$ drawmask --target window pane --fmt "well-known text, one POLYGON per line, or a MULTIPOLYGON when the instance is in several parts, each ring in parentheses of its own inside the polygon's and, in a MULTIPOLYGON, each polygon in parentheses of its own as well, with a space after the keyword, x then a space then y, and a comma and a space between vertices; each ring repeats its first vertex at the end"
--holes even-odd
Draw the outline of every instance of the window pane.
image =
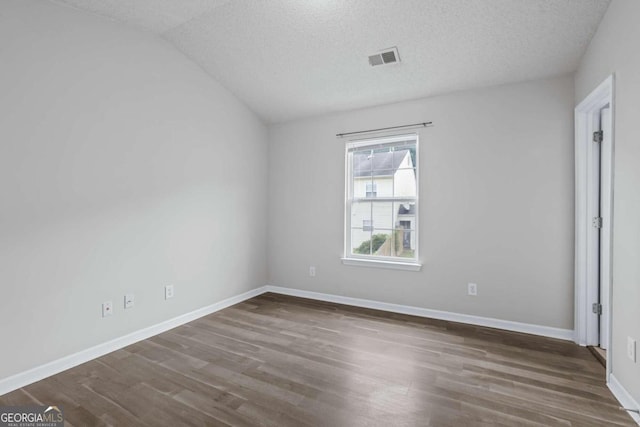
POLYGON ((372 166, 372 154, 371 149, 367 151, 362 151, 356 152, 352 154, 353 177, 355 178, 367 176, 371 176, 372 166))
POLYGON ((358 198, 371 197, 389 197, 393 196, 393 177, 395 170, 391 168, 392 164, 392 153, 389 148, 385 148, 382 152, 375 152, 371 150, 352 153, 353 185, 353 197, 358 198))
POLYGON ((361 255, 371 255, 371 231, 365 231, 360 228, 355 228, 351 230, 351 253, 361 255))
POLYGON ((364 220, 372 221, 372 202, 353 202, 351 208, 351 228, 361 228, 364 220))
POLYGON ((372 216, 374 232, 379 229, 384 229, 388 230, 393 228, 394 226, 393 202, 381 202, 372 202, 372 216))
POLYGON ((396 251, 395 256, 406 258, 415 258, 415 231, 400 228, 396 230, 396 245, 395 247, 396 251))
POLYGON ((352 254, 365 255, 385 256, 384 253, 388 245, 387 241, 392 234, 392 230, 381 231, 373 232, 373 234, 357 229, 352 229, 352 254))
POLYGON ((399 197, 416 197, 416 175, 414 169, 400 169, 395 172, 394 179, 394 196, 399 197))
POLYGON ((346 178, 349 185, 349 213, 346 226, 349 234, 349 244, 344 251, 352 255, 414 259, 417 248, 417 201, 417 138, 412 135, 399 137, 378 138, 367 141, 355 141, 347 145, 347 159, 350 163, 348 168, 350 175, 346 178), (360 199, 370 199, 366 201, 354 201, 360 199))
POLYGON ((368 176, 363 176, 354 178, 353 183, 353 198, 377 197, 374 195, 370 195, 372 196, 367 195, 372 188, 377 187, 374 183, 372 178, 369 174, 368 176))
POLYGON ((415 157, 415 145, 410 145, 412 146, 398 147, 394 152, 393 169, 404 168, 412 168, 416 166, 414 161, 415 157))
MULTIPOLYGON (((390 257, 415 258, 415 231, 400 228, 389 230, 375 230, 372 236, 373 246, 373 255, 390 257)), ((369 242, 368 240, 363 243, 363 249, 369 250, 369 242)))
POLYGON ((377 197, 393 197, 393 171, 387 170, 379 170, 373 172, 372 180, 376 188, 377 197))
POLYGON ((400 203, 396 202, 395 205, 396 221, 393 222, 396 224, 410 224, 410 227, 404 227, 404 225, 401 227, 406 228, 415 229, 415 202, 406 202, 400 203))
POLYGON ((372 236, 372 250, 374 255, 379 256, 386 256, 387 249, 390 243, 391 231, 389 230, 376 230, 372 236))
POLYGON ((371 162, 372 160, 372 171, 387 171, 387 175, 388 174, 397 168, 394 164, 394 151, 385 150, 387 151, 374 153, 373 152, 371 162))

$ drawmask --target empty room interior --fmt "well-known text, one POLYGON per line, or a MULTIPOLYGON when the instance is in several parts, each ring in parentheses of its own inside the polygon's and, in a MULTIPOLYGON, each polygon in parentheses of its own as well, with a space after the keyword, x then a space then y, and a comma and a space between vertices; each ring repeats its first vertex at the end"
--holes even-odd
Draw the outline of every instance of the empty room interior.
POLYGON ((0 0, 0 426, 632 426, 640 424, 640 27, 639 0, 0 0))

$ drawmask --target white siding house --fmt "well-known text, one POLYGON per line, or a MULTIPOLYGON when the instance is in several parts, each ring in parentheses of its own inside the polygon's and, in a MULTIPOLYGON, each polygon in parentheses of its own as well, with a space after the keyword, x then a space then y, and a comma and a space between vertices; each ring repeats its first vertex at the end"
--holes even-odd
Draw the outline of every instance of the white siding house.
POLYGON ((381 152, 362 152, 354 153, 353 162, 353 196, 357 199, 365 199, 352 203, 351 218, 352 234, 351 239, 352 249, 355 254, 362 243, 371 240, 373 235, 386 235, 388 239, 396 232, 397 243, 394 248, 390 239, 388 244, 382 246, 373 254, 401 256, 403 252, 408 256, 412 256, 415 246, 415 208, 414 203, 385 200, 385 198, 412 197, 416 197, 416 175, 410 150, 406 149, 381 152))

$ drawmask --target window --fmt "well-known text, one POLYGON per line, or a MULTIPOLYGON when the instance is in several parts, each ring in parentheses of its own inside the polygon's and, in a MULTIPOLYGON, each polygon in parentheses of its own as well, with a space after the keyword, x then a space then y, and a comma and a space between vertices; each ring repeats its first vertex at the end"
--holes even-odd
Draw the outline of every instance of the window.
POLYGON ((377 184, 374 182, 367 182, 366 185, 366 196, 367 198, 372 197, 376 197, 377 193, 377 184))
POLYGON ((346 147, 346 176, 345 255, 343 259, 346 264, 363 262, 368 263, 418 266, 418 178, 418 136, 413 134, 349 142, 346 147))

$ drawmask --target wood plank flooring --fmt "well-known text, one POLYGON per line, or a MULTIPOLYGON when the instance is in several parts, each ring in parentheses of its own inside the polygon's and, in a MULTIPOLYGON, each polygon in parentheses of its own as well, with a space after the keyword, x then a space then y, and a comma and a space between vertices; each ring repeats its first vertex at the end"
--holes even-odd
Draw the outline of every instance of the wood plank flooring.
POLYGON ((604 384, 604 370, 588 350, 568 342, 448 322, 388 313, 273 294, 264 294, 0 397, 0 405, 46 404, 63 406, 68 426, 258 426, 635 426, 631 418, 623 411, 604 384))

